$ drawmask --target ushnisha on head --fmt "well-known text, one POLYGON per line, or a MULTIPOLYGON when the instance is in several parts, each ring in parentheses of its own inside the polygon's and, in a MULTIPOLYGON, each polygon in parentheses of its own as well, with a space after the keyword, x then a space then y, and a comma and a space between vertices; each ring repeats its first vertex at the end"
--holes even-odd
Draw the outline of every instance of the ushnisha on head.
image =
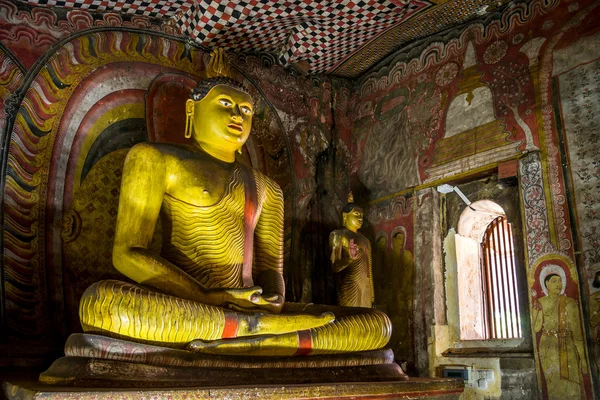
POLYGON ((363 209, 354 203, 353 195, 351 191, 348 196, 348 202, 342 210, 343 223, 346 228, 354 232, 361 228, 363 223, 363 209))
MULTIPOLYGON (((240 152, 250 133, 254 108, 253 99, 244 87, 226 76, 220 76, 215 71, 215 57, 222 57, 222 50, 211 53, 211 61, 207 69, 208 79, 200 81, 191 93, 185 107, 186 115, 186 123, 185 136, 192 139, 195 145, 214 157, 226 162, 233 162, 235 158, 235 152, 240 152)), ((219 67, 218 71, 228 72, 229 68, 219 67)))

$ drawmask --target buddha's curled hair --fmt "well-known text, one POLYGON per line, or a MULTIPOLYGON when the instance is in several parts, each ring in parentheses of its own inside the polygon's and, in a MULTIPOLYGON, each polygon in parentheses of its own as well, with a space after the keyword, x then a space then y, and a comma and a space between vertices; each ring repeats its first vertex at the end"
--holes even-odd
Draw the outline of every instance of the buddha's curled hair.
POLYGON ((359 206, 353 202, 349 202, 343 207, 342 212, 345 213, 349 213, 353 211, 355 209, 360 209, 362 212, 362 207, 359 206))
POLYGON ((190 98, 196 101, 202 100, 206 96, 210 90, 216 86, 220 85, 224 85, 232 87, 245 93, 250 95, 249 91, 245 87, 239 83, 227 77, 221 76, 200 80, 194 89, 193 88, 190 94, 190 98))

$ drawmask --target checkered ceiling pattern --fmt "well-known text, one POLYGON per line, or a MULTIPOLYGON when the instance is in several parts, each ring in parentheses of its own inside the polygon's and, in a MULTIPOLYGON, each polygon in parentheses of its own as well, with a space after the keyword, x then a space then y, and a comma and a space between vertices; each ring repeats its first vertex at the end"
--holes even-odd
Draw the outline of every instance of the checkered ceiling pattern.
POLYGON ((220 47, 236 51, 247 52, 266 51, 276 54, 284 65, 301 61, 308 62, 310 73, 327 73, 334 70, 363 46, 381 34, 433 5, 429 0, 337 0, 331 1, 291 0, 287 1, 247 0, 230 1, 225 0, 20 0, 28 4, 83 9, 92 12, 115 12, 160 18, 178 27, 181 33, 210 48, 220 47))
POLYGON ((302 60, 308 61, 312 72, 329 72, 368 41, 427 7, 431 4, 423 0, 397 1, 369 0, 305 1, 268 1, 260 0, 214 1, 201 0, 189 8, 176 22, 182 32, 199 42, 206 45, 246 51, 264 50, 276 53, 284 65, 302 60))
POLYGON ((142 15, 153 18, 159 18, 172 17, 180 8, 187 9, 194 3, 194 0, 175 0, 171 1, 167 0, 18 0, 35 6, 37 5, 68 8, 83 9, 92 12, 113 12, 142 15))

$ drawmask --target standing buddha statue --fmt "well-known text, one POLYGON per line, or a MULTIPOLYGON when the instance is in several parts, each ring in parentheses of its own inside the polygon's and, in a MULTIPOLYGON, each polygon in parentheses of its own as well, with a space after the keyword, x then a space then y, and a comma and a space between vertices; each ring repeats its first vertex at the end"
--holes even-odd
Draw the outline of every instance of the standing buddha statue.
POLYGON ((374 293, 372 273, 372 263, 371 246, 369 240, 357 230, 362 227, 363 219, 363 210, 355 204, 351 191, 348 197, 348 202, 342 211, 343 222, 344 228, 331 232, 329 239, 331 250, 331 259, 333 270, 338 276, 337 305, 347 307, 372 307, 374 303, 374 293))
MULTIPOLYGON (((391 332, 391 322, 384 313, 369 309, 355 309, 286 303, 283 271, 283 193, 274 181, 235 158, 250 134, 254 109, 253 99, 245 88, 227 77, 228 66, 221 51, 215 51, 207 68, 208 79, 200 81, 185 104, 186 124, 185 135, 193 140, 191 145, 152 143, 137 144, 129 151, 124 165, 113 252, 114 267, 137 284, 114 281, 101 281, 90 286, 81 299, 79 314, 84 331, 131 341, 221 355, 249 355, 282 356, 353 352, 380 349, 388 342, 391 332), (159 255, 149 248, 159 217, 162 223, 162 249, 159 255)), ((353 230, 359 250, 368 248, 368 242, 353 230)), ((348 221, 362 220, 362 211, 359 217, 349 213, 348 221)), ((362 297, 372 300, 372 289, 368 290, 362 297)))

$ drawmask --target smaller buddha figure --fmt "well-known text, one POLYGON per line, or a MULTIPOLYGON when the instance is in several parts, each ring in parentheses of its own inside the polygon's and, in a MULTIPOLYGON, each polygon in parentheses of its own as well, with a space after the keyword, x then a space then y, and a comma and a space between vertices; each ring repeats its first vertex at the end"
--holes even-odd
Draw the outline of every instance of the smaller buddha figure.
POLYGON ((348 197, 348 202, 342 211, 343 222, 344 228, 331 232, 329 239, 331 250, 331 258, 333 270, 337 275, 338 281, 337 304, 341 306, 352 307, 372 307, 374 300, 374 292, 372 274, 372 265, 371 246, 369 240, 357 230, 362 227, 363 219, 363 209, 355 204, 352 193, 348 197))

